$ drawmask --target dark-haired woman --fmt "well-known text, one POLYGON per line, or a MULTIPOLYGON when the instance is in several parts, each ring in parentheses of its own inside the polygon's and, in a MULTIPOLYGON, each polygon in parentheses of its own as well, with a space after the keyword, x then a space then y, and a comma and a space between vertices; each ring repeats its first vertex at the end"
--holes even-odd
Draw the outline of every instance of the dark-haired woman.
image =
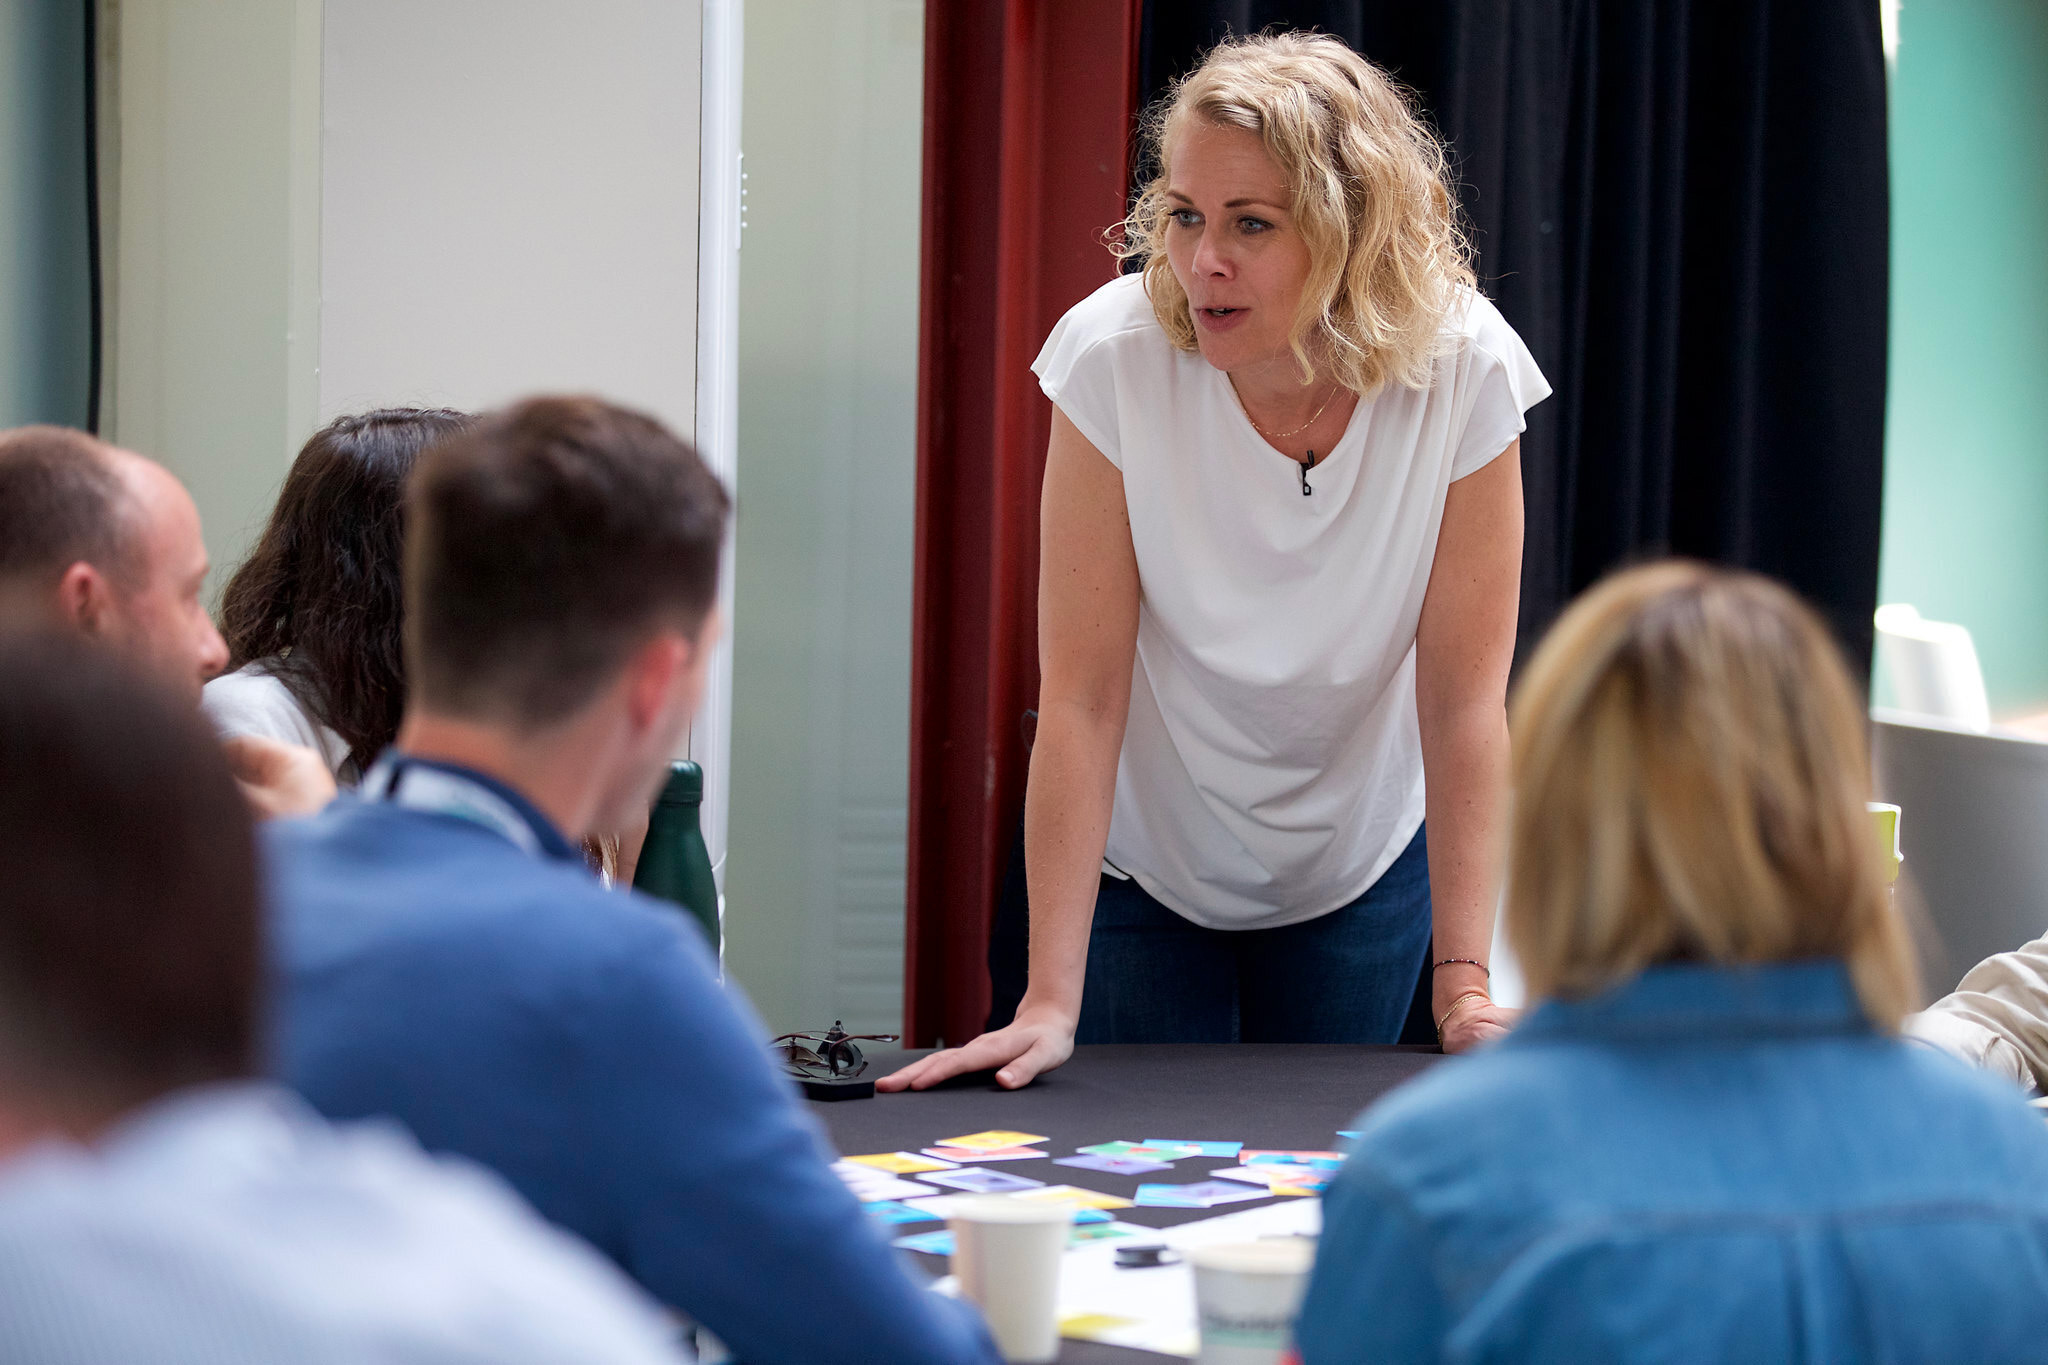
POLYGON ((262 538, 225 588, 220 623, 230 649, 230 671, 205 685, 203 707, 223 736, 258 735, 316 748, 342 785, 353 785, 397 733, 405 695, 401 641, 402 489, 420 452, 469 425, 473 418, 451 410, 385 409, 335 419, 309 439, 294 462, 262 538))

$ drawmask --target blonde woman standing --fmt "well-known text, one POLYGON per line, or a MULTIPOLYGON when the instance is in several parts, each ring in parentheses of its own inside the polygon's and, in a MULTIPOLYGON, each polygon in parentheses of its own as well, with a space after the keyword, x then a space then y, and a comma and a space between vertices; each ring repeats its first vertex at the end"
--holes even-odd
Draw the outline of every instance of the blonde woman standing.
POLYGON ((1160 170, 1131 212, 1122 253, 1145 262, 1078 305, 1056 327, 1034 367, 1055 407, 1043 497, 1040 718, 1026 798, 1026 861, 1031 912, 1030 983, 1013 1024, 898 1071, 883 1088, 920 1087, 991 1066, 1012 1088, 1061 1063, 1078 1042, 1393 1041, 1426 961, 1434 964, 1434 1016, 1448 1051, 1483 1042, 1510 1022, 1487 992, 1499 824, 1509 758, 1503 697, 1515 633, 1523 529, 1518 444, 1526 410, 1550 392, 1526 347, 1475 287, 1440 147, 1387 76, 1332 38, 1290 33, 1224 43, 1162 101, 1147 131, 1160 170))

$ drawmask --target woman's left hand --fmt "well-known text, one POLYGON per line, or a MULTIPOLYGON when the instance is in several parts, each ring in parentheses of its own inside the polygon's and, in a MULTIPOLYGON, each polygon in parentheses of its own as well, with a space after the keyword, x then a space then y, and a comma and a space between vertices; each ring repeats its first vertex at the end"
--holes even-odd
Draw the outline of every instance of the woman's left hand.
POLYGON ((1452 1011, 1441 1032, 1441 1050, 1446 1054, 1464 1052, 1505 1035, 1515 1026, 1522 1011, 1485 1001, 1467 1004, 1452 1011))

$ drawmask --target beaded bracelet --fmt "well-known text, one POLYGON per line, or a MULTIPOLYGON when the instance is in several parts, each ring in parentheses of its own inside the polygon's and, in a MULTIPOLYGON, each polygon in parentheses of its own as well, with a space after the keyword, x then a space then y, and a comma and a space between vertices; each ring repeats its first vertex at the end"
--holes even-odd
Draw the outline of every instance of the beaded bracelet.
POLYGON ((1450 958, 1434 962, 1432 966, 1432 971, 1445 965, 1461 964, 1478 967, 1490 980, 1490 968, 1484 963, 1473 959, 1461 958, 1450 958))
POLYGON ((1491 1003, 1490 997, 1483 991, 1471 990, 1460 994, 1445 1011, 1442 1017, 1436 1021, 1435 1025, 1439 1046, 1441 1046, 1444 1028, 1468 1000, 1478 1000, 1484 1003, 1491 1003))

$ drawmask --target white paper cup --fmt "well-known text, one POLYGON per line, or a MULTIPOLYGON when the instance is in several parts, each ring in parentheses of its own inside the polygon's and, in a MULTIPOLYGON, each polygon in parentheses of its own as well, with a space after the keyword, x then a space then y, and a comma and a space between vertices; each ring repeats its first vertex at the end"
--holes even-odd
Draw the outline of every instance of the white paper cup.
POLYGON ((1057 1297, 1061 1259, 1069 1240, 1073 1211, 1068 1207, 991 1196, 964 1200, 952 1209, 947 1220, 956 1241, 951 1264, 963 1297, 979 1305, 1006 1362, 1054 1362, 1059 1352, 1057 1297))
POLYGON ((1314 1256, 1315 1242, 1304 1238, 1281 1238, 1263 1241, 1199 1246, 1186 1253, 1193 1270, 1201 1341, 1197 1365, 1279 1365, 1291 1346, 1292 1328, 1306 1290, 1314 1256))

